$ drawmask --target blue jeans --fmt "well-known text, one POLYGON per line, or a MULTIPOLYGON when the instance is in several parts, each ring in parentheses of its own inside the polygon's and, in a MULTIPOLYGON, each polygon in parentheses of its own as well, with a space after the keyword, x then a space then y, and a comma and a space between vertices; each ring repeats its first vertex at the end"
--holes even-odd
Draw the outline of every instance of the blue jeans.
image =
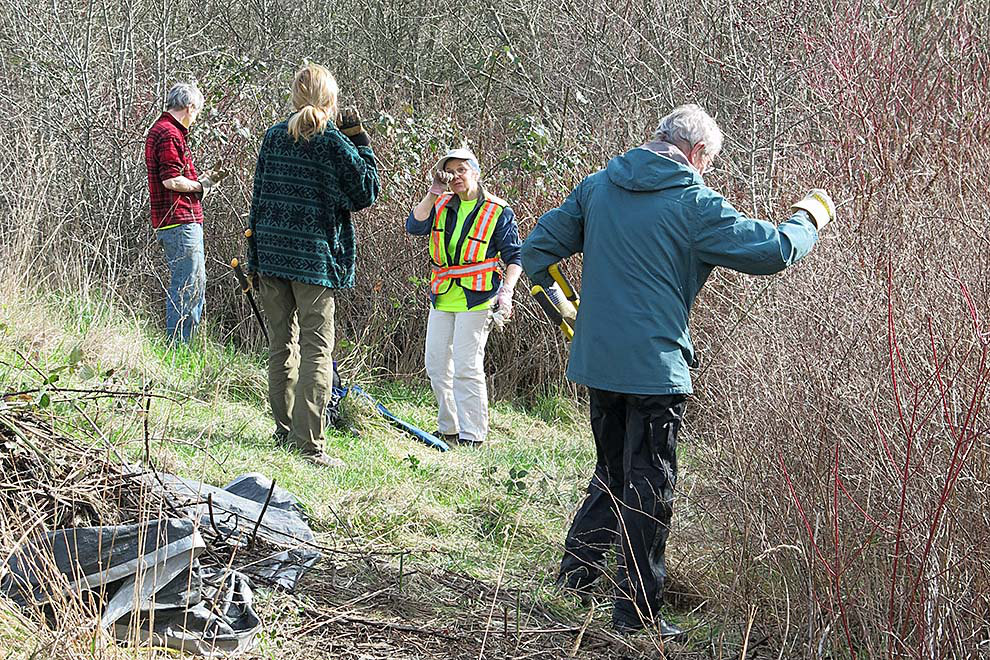
POLYGON ((190 223, 156 232, 156 236, 163 248, 170 273, 170 280, 167 293, 166 306, 166 328, 168 336, 183 342, 188 342, 201 318, 205 300, 206 275, 202 224, 190 223))

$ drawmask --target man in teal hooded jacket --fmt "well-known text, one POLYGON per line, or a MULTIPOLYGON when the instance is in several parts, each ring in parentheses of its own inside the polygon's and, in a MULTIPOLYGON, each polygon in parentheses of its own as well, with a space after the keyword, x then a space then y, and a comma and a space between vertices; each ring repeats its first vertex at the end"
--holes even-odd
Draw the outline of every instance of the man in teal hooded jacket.
POLYGON ((576 316, 567 377, 589 388, 592 427, 597 451, 597 465, 586 495, 568 533, 558 584, 581 591, 601 575, 606 552, 617 542, 620 546, 613 625, 619 631, 635 631, 647 625, 667 636, 681 632, 659 616, 666 571, 664 559, 677 474, 676 439, 684 414, 686 396, 692 392, 689 367, 695 360, 687 322, 696 296, 716 265, 759 276, 778 272, 805 256, 817 241, 818 233, 834 216, 834 205, 824 190, 814 190, 792 207, 793 214, 779 225, 744 216, 701 179, 722 146, 722 134, 714 120, 698 105, 683 105, 664 117, 651 141, 611 160, 605 169, 586 177, 559 207, 544 214, 522 247, 523 268, 532 281, 549 290, 553 283, 547 267, 575 253, 583 253, 581 305, 576 316))

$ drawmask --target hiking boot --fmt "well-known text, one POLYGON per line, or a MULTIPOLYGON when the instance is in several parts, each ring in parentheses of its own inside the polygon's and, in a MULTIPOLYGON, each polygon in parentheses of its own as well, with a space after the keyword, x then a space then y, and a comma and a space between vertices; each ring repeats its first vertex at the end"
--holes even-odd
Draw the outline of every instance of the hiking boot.
POLYGON ((346 463, 338 458, 330 456, 324 452, 317 453, 310 453, 304 454, 304 458, 314 464, 323 467, 336 469, 346 467, 346 463))

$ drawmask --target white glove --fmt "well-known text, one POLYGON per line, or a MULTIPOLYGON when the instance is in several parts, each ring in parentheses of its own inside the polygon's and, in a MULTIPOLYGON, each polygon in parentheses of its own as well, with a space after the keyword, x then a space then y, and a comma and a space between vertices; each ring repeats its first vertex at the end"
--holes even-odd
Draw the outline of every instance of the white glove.
POLYGON ((805 197, 792 205, 791 210, 803 210, 807 212, 816 226, 816 228, 820 231, 831 221, 835 219, 836 210, 833 201, 824 189, 813 189, 807 193, 805 197))
POLYGON ((216 184, 216 183, 207 176, 203 175, 197 180, 201 185, 202 189, 199 194, 200 200, 204 200, 208 195, 216 184))
POLYGON ((491 323, 494 328, 499 331, 503 330, 512 313, 512 305, 513 287, 508 287, 503 284, 496 295, 495 304, 495 310, 490 318, 491 323))
POLYGON ((577 310, 571 302, 564 295, 558 284, 555 281, 546 291, 550 300, 560 313, 562 318, 568 321, 572 326, 576 320, 577 310))
POLYGON ((513 309, 513 299, 514 287, 509 287, 504 284, 502 284, 496 296, 496 300, 495 301, 498 312, 501 312, 505 320, 507 320, 511 317, 513 309))
POLYGON ((494 330, 501 331, 505 328, 506 318, 501 309, 496 308, 489 318, 490 325, 494 327, 494 330))

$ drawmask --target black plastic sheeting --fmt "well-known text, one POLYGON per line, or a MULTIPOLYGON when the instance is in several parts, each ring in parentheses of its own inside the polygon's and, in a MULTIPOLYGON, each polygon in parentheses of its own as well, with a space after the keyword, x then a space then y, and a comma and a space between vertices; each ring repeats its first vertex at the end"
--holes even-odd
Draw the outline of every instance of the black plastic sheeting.
POLYGON ((194 519, 198 520, 202 529, 215 529, 231 543, 242 545, 249 541, 256 528, 257 537, 285 550, 243 568, 244 571, 264 583, 275 585, 292 592, 303 573, 319 559, 320 553, 312 547, 316 537, 303 517, 299 502, 291 493, 277 486, 272 489, 272 482, 259 473, 251 473, 239 476, 222 489, 208 484, 161 473, 144 473, 140 478, 144 486, 163 493, 175 506, 194 519), (264 505, 270 491, 272 495, 266 510, 264 505), (257 524, 264 508, 264 518, 257 524))
POLYGON ((258 474, 241 475, 224 489, 166 474, 143 472, 136 477, 136 486, 162 493, 173 509, 188 517, 153 520, 139 524, 55 530, 21 544, 7 562, 0 590, 24 607, 49 605, 69 594, 87 595, 100 605, 100 625, 125 642, 147 642, 209 657, 234 656, 253 648, 261 623, 252 606, 252 591, 247 573, 260 581, 292 590, 304 572, 321 556, 312 546, 315 537, 304 519, 296 497, 258 474), (228 543, 244 546, 257 536, 282 550, 242 568, 243 572, 222 568, 202 567, 197 559, 207 545, 199 529, 209 529, 228 543))
POLYGON ((22 545, 7 561, 8 571, 0 588, 21 606, 57 604, 66 594, 92 595, 101 605, 100 627, 112 631, 119 639, 143 641, 209 657, 238 654, 252 648, 261 624, 252 607, 252 593, 246 577, 234 571, 223 573, 202 568, 196 558, 206 546, 193 521, 186 519, 161 519, 133 525, 77 528, 49 532, 40 539, 22 545))

